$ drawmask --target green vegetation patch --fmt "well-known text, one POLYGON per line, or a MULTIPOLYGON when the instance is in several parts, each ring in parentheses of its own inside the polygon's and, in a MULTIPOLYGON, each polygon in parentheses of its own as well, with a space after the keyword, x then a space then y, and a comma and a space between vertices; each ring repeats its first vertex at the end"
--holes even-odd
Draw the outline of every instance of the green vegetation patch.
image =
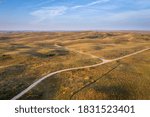
POLYGON ((27 54, 31 54, 29 55, 40 58, 47 58, 57 56, 64 56, 69 54, 69 51, 64 49, 55 49, 57 50, 52 50, 46 53, 42 53, 34 51, 27 52, 27 54))
POLYGON ((16 78, 18 77, 14 77, 10 80, 11 79, 6 79, 5 81, 1 81, 0 84, 0 88, 1 86, 0 91, 0 100, 12 99, 13 97, 14 96, 21 92, 23 89, 27 88, 30 84, 31 83, 27 80, 35 79, 34 77, 30 77, 22 78, 24 77, 16 78))
POLYGON ((6 79, 10 77, 13 77, 17 75, 21 74, 25 71, 26 67, 25 65, 16 65, 8 67, 7 68, 1 71, 0 72, 0 80, 5 79, 6 77, 6 79))

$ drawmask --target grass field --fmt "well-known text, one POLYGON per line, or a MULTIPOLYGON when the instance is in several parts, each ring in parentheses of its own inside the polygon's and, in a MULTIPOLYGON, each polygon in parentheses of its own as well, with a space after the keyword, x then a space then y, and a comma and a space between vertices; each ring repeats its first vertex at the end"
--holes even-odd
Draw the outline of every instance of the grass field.
MULTIPOLYGON (((150 32, 96 32, 88 31, 86 32, 18 32, 0 33, 0 99, 11 99, 19 93, 25 89, 33 83, 42 77, 50 73, 60 70, 97 64, 102 62, 103 59, 109 60, 121 57, 150 47, 150 32)), ((118 100, 123 99, 150 99, 150 55, 150 51, 148 50, 141 53, 122 59, 118 61, 114 61, 97 67, 68 71, 56 74, 46 79, 40 83, 20 98, 21 99, 66 99, 64 100, 74 99, 78 100, 79 99, 105 100, 109 99, 113 100, 118 99, 118 100), (109 71, 116 66, 118 66, 109 73, 105 75, 103 75, 109 71), (99 80, 94 83, 91 83, 98 78, 99 80), (85 85, 89 85, 88 86, 82 89, 85 85), (79 90, 76 94, 75 92, 79 90)))

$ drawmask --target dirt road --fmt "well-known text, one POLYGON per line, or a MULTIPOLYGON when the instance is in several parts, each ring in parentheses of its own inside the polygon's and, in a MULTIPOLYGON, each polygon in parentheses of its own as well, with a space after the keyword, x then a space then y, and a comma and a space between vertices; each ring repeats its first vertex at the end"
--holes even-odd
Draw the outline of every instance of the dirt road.
POLYGON ((17 95, 10 100, 16 100, 23 96, 25 94, 36 86, 44 80, 56 74, 68 71, 77 70, 88 68, 92 68, 95 67, 108 63, 123 59, 129 57, 140 53, 145 51, 150 50, 150 48, 146 48, 148 49, 144 49, 133 53, 125 56, 110 60, 103 60, 103 62, 98 64, 91 65, 82 67, 70 68, 61 70, 54 72, 51 73, 41 78, 32 84, 27 88, 17 95))

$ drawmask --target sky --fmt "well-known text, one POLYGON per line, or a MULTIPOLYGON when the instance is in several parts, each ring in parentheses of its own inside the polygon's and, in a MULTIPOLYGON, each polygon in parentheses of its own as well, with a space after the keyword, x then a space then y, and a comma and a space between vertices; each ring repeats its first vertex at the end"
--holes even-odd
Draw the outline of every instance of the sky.
POLYGON ((64 30, 68 31, 75 30, 150 30, 150 0, 0 0, 0 30, 41 30, 39 31, 46 30, 52 31, 57 30, 64 30))

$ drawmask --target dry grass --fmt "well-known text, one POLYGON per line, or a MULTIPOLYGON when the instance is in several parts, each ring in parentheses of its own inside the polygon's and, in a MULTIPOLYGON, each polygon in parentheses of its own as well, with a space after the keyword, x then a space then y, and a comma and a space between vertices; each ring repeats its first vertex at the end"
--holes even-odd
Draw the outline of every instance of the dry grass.
MULTIPOLYGON (((17 33, 0 33, 0 99, 10 99, 17 94, 34 82, 34 81, 51 72, 67 68, 75 67, 84 66, 95 64, 101 62, 99 59, 84 54, 80 54, 76 52, 69 50, 64 47, 94 55, 102 58, 111 59, 123 56, 137 51, 145 48, 150 47, 150 34, 126 32, 82 32, 41 32, 35 33, 31 32, 25 33, 17 33), (62 45, 63 47, 58 47, 54 44, 62 45)), ((129 58, 125 59, 121 61, 121 66, 100 80, 96 83, 85 89, 81 92, 74 96, 73 99, 150 99, 149 93, 150 89, 146 87, 148 87, 150 82, 149 65, 150 63, 149 52, 145 52, 129 58)), ((79 70, 61 73, 51 77, 47 79, 41 83, 27 94, 21 98, 23 99, 69 99, 72 93, 81 87, 92 81, 97 78, 101 77, 105 72, 110 69, 118 63, 114 62, 101 66, 95 68, 79 70)))
POLYGON ((72 93, 78 90, 87 84, 88 84, 98 78, 100 78, 97 82, 82 90, 73 97, 72 99, 81 99, 104 100, 108 99, 113 100, 119 100, 121 99, 126 100, 131 99, 129 100, 136 99, 150 99, 150 93, 149 95, 150 87, 149 89, 150 81, 150 71, 149 73, 150 65, 149 67, 150 61, 150 57, 147 57, 147 55, 150 55, 150 51, 139 54, 132 57, 127 58, 120 61, 118 62, 120 63, 119 67, 114 70, 110 73, 103 77, 101 77, 102 75, 111 69, 119 63, 117 62, 109 63, 109 64, 101 66, 94 68, 65 72, 54 76, 47 79, 24 96, 22 99, 63 99, 67 100, 71 98, 72 93))

